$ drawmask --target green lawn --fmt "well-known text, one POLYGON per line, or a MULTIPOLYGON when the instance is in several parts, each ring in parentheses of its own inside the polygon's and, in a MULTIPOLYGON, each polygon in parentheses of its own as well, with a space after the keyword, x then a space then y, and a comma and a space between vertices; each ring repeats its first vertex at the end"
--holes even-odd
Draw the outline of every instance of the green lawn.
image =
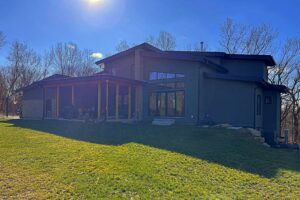
POLYGON ((12 198, 39 199, 53 198, 66 199, 97 199, 101 198, 112 199, 241 199, 249 198, 256 199, 295 199, 300 198, 300 154, 295 152, 264 147, 250 137, 229 130, 219 129, 203 129, 195 127, 183 126, 159 127, 146 124, 128 125, 115 123, 99 124, 88 124, 71 122, 51 121, 41 121, 1 120, 0 128, 0 199, 12 198))

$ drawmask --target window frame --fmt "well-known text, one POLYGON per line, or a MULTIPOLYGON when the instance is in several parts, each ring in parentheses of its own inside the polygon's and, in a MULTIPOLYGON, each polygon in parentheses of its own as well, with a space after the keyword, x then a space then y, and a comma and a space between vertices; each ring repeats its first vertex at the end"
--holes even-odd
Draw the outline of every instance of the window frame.
POLYGON ((152 72, 149 72, 149 77, 148 77, 150 81, 158 80, 158 72, 154 71, 150 71, 152 72), (155 78, 153 79, 152 80, 152 76, 150 75, 155 74, 155 78))
POLYGON ((185 116, 185 91, 183 90, 173 90, 169 91, 154 91, 149 94, 148 101, 149 99, 148 106, 148 114, 149 116, 158 117, 170 117, 177 118, 181 117, 181 118, 185 116), (169 93, 174 93, 175 106, 174 107, 174 115, 172 116, 171 117, 168 113, 168 97, 169 93), (182 92, 183 96, 183 102, 182 109, 183 107, 182 115, 177 115, 177 93, 179 93, 182 92), (162 94, 164 94, 165 98, 164 104, 165 103, 164 108, 165 112, 164 110, 165 115, 160 115, 160 112, 158 102, 159 99, 157 98, 161 97, 162 94), (155 94, 155 109, 156 109, 154 113, 155 113, 153 116, 150 104, 151 105, 150 99, 153 94, 155 94))
POLYGON ((268 105, 272 104, 272 96, 265 96, 264 100, 264 104, 268 104, 268 105))
POLYGON ((148 78, 150 81, 163 80, 174 80, 181 79, 185 78, 185 74, 183 73, 174 73, 170 72, 154 71, 149 71, 148 78), (152 78, 152 74, 155 74, 155 78, 152 78))

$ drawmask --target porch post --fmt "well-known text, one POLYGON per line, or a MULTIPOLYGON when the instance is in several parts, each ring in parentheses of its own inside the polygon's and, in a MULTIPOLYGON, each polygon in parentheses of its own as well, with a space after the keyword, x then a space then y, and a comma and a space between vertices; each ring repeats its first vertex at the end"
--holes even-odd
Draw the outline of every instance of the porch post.
POLYGON ((128 86, 128 119, 132 118, 131 117, 131 86, 132 85, 128 86))
POLYGON ((135 87, 135 92, 136 90, 135 97, 136 101, 135 104, 136 108, 135 106, 136 110, 136 119, 138 120, 142 120, 143 114, 143 109, 142 105, 143 107, 142 103, 143 104, 142 100, 143 102, 143 98, 142 87, 139 85, 135 87))
POLYGON ((109 90, 109 82, 110 81, 106 80, 106 119, 108 119, 108 97, 109 93, 108 88, 109 90))
POLYGON ((98 118, 99 119, 100 119, 101 113, 101 83, 99 80, 98 85, 98 116, 97 114, 98 118))
POLYGON ((59 118, 60 104, 59 99, 60 101, 60 88, 58 85, 57 87, 56 102, 56 110, 57 108, 56 113, 56 117, 59 118))
POLYGON ((72 85, 72 99, 71 102, 73 106, 74 104, 74 85, 72 85))
POLYGON ((120 84, 116 83, 116 110, 115 117, 117 121, 119 118, 119 85, 120 84))

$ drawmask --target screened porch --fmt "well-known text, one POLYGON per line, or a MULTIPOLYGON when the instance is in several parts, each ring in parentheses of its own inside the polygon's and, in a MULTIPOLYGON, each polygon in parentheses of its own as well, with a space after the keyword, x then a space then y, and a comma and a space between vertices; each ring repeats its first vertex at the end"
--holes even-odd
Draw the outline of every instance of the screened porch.
POLYGON ((66 119, 89 120, 98 120, 102 121, 111 120, 138 120, 140 113, 139 105, 140 103, 140 91, 141 83, 135 81, 103 75, 102 76, 98 76, 71 78, 64 80, 55 81, 45 85, 44 88, 44 118, 57 118, 66 119))

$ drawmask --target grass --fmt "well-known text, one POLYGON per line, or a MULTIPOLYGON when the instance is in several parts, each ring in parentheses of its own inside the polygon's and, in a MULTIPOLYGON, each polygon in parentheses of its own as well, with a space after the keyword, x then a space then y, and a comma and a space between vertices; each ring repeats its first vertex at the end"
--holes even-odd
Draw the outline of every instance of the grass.
POLYGON ((145 124, 129 125, 115 123, 99 124, 87 124, 71 122, 51 121, 37 121, 4 120, 0 122, 0 199, 32 199, 101 199, 236 199, 297 199, 300 195, 300 153, 264 147, 249 136, 240 134, 230 130, 220 129, 202 129, 197 127, 183 126, 159 127, 145 124))

